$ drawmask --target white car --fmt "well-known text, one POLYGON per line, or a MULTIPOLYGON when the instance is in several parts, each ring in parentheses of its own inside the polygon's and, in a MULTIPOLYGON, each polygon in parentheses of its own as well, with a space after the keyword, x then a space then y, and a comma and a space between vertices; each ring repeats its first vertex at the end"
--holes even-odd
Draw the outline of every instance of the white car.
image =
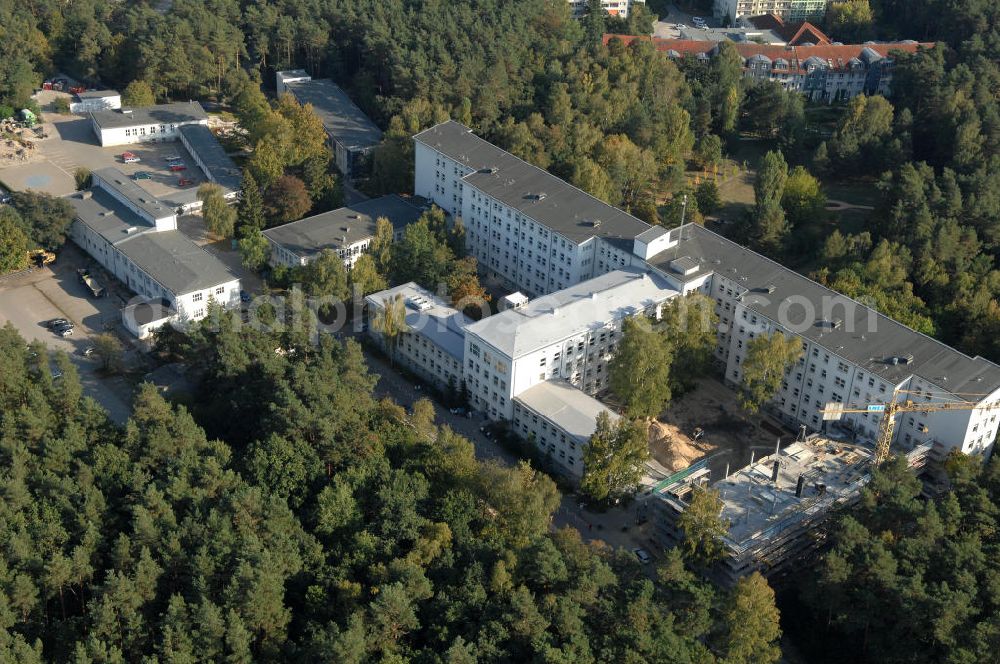
POLYGON ((679 30, 683 30, 687 29, 687 26, 684 24, 676 24, 675 27, 675 29, 679 30))

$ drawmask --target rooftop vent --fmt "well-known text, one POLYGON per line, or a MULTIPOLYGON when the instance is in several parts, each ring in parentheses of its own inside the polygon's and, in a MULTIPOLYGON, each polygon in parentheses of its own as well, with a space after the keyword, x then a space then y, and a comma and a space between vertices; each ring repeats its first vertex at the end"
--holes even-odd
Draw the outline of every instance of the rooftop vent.
POLYGON ((432 303, 422 296, 414 296, 407 299, 407 305, 418 311, 425 311, 431 308, 432 303))
POLYGON ((839 329, 842 327, 843 321, 840 319, 835 319, 832 321, 832 325, 833 329, 839 329))
POLYGON ((79 194, 79 198, 83 200, 88 200, 92 198, 92 193, 89 189, 85 191, 81 191, 79 194))
POLYGON ((531 196, 534 200, 538 200, 539 201, 544 200, 547 196, 548 195, 544 192, 540 192, 531 196))
POLYGON ((479 174, 488 174, 493 175, 497 174, 499 169, 495 166, 484 168, 478 170, 479 174))
POLYGON ((600 227, 602 223, 600 219, 594 219, 596 220, 591 220, 589 223, 591 227, 596 228, 600 227))
POLYGON ((126 229, 126 233, 129 234, 136 232, 137 232, 138 228, 134 226, 132 226, 126 229))
POLYGON ((346 216, 350 219, 358 219, 360 215, 356 214, 349 214, 346 216))
POLYGON ((349 227, 347 226, 342 226, 341 229, 341 231, 345 232, 349 231, 349 227))

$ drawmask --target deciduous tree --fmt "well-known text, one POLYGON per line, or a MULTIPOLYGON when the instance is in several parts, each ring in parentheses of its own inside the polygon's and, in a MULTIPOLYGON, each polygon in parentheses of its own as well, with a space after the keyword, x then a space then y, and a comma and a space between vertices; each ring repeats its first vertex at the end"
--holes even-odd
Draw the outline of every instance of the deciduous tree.
POLYGON ((612 423, 607 412, 598 414, 596 430, 591 436, 583 452, 584 472, 581 482, 581 489, 592 501, 601 502, 618 499, 635 491, 645 472, 645 462, 650 458, 645 424, 624 418, 612 423))
POLYGON ((669 344, 665 336, 653 329, 646 319, 627 318, 623 324, 621 335, 614 357, 608 367, 610 388, 623 402, 630 416, 638 418, 656 418, 670 401, 670 369, 674 350, 669 344))
POLYGON ((758 335, 749 341, 742 365, 742 374, 738 399, 742 408, 750 414, 756 414, 762 406, 772 399, 780 386, 786 371, 800 359, 803 353, 801 340, 794 336, 787 336, 780 332, 774 332, 768 335, 758 335))

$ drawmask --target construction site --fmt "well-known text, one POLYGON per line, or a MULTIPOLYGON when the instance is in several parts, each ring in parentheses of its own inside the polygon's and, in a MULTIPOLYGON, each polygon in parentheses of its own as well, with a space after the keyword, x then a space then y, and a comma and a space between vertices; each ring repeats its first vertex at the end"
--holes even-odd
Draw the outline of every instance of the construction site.
MULTIPOLYGON (((655 490, 654 503, 656 512, 654 538, 665 547, 677 545, 682 536, 677 524, 696 487, 705 486, 717 492, 722 502, 721 518, 728 524, 728 533, 723 539, 726 554, 710 571, 715 582, 728 586, 746 574, 757 571, 772 579, 782 576, 792 563, 799 562, 818 551, 826 537, 825 523, 838 509, 856 502, 871 477, 873 449, 827 438, 820 435, 812 435, 753 461, 748 465, 715 481, 709 468, 703 467, 680 473, 669 483, 661 482, 655 490)), ((931 449, 930 443, 914 448, 907 456, 912 467, 922 467, 931 449)))
POLYGON ((795 435, 763 414, 752 421, 738 405, 732 390, 716 379, 703 377, 697 381, 693 389, 671 403, 661 417, 651 422, 648 429, 651 466, 664 478, 697 465, 708 467, 720 476, 728 467, 738 468, 747 464, 752 456, 773 448, 779 438, 782 445, 795 440, 795 435))

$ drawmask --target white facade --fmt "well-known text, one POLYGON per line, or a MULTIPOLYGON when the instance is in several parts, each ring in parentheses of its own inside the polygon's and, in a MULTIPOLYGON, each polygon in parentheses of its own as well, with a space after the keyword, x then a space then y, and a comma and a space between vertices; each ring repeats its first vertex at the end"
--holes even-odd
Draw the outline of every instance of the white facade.
POLYGON ((107 94, 108 95, 77 97, 71 101, 69 107, 72 114, 83 114, 95 111, 121 109, 121 95, 117 93, 107 94))
POLYGON ((713 8, 713 15, 720 20, 728 19, 730 23, 735 23, 737 18, 744 16, 757 16, 767 14, 775 14, 787 21, 798 21, 820 19, 825 15, 828 0, 715 0, 713 8))
MULTIPOLYGON (((877 414, 850 415, 837 424, 825 423, 819 411, 829 402, 852 404, 884 403, 894 398, 935 402, 964 400, 972 393, 983 395, 980 406, 1000 402, 1000 367, 980 357, 972 358, 918 333, 694 224, 671 230, 617 220, 616 237, 595 224, 592 232, 579 231, 593 216, 577 214, 584 206, 594 210, 592 198, 577 190, 558 188, 559 215, 546 208, 549 223, 540 223, 531 206, 545 197, 536 187, 554 188, 550 179, 526 171, 515 158, 447 122, 416 136, 414 191, 464 219, 469 250, 487 274, 501 278, 510 287, 534 296, 548 293, 550 311, 540 316, 539 300, 473 324, 465 330, 463 372, 471 406, 495 419, 512 420, 518 395, 540 384, 561 379, 591 395, 606 387, 607 367, 625 315, 573 317, 559 304, 576 293, 575 285, 619 269, 652 270, 670 284, 652 310, 674 295, 696 292, 715 298, 719 324, 715 357, 729 384, 739 385, 746 346, 755 336, 779 330, 802 339, 805 357, 793 367, 768 410, 790 425, 813 430, 849 427, 860 441, 873 441, 878 428, 877 414), (779 325, 781 307, 794 299, 819 309, 828 299, 879 319, 869 337, 840 330, 841 320, 816 320, 801 330, 779 325), (577 241, 569 241, 562 229, 576 230, 577 241), (782 284, 776 295, 772 279, 782 284)), ((908 450, 929 440, 968 453, 988 455, 997 436, 999 413, 991 409, 898 415, 894 439, 908 450)), ((635 297, 633 303, 648 309, 649 302, 635 297)), ((602 290, 583 284, 590 296, 602 290)))
POLYGON ((365 297, 366 317, 369 334, 387 354, 392 353, 393 360, 440 390, 460 390, 462 379, 462 354, 464 330, 472 321, 440 298, 412 282, 404 284, 365 297), (387 301, 392 302, 397 296, 401 296, 405 305, 407 330, 396 339, 394 349, 389 348, 375 321, 384 309, 387 301))
POLYGON ((491 419, 511 419, 513 415, 513 399, 538 384, 559 379, 592 396, 607 388, 608 365, 621 338, 621 328, 626 318, 638 315, 659 317, 663 304, 679 294, 662 279, 638 271, 630 270, 611 273, 550 296, 540 298, 519 308, 494 315, 467 327, 465 331, 464 376, 471 406, 486 413, 491 419))
MULTIPOLYGON (((645 0, 601 0, 601 6, 609 15, 621 18, 627 18, 628 14, 637 5, 646 5, 645 0)), ((568 0, 572 13, 575 18, 579 18, 585 15, 587 11, 587 0, 568 0)))
POLYGON ((176 102, 149 107, 94 111, 90 115, 92 129, 100 144, 105 147, 150 142, 162 142, 178 140, 179 136, 178 128, 185 125, 196 124, 208 125, 208 118, 198 102, 176 102))

